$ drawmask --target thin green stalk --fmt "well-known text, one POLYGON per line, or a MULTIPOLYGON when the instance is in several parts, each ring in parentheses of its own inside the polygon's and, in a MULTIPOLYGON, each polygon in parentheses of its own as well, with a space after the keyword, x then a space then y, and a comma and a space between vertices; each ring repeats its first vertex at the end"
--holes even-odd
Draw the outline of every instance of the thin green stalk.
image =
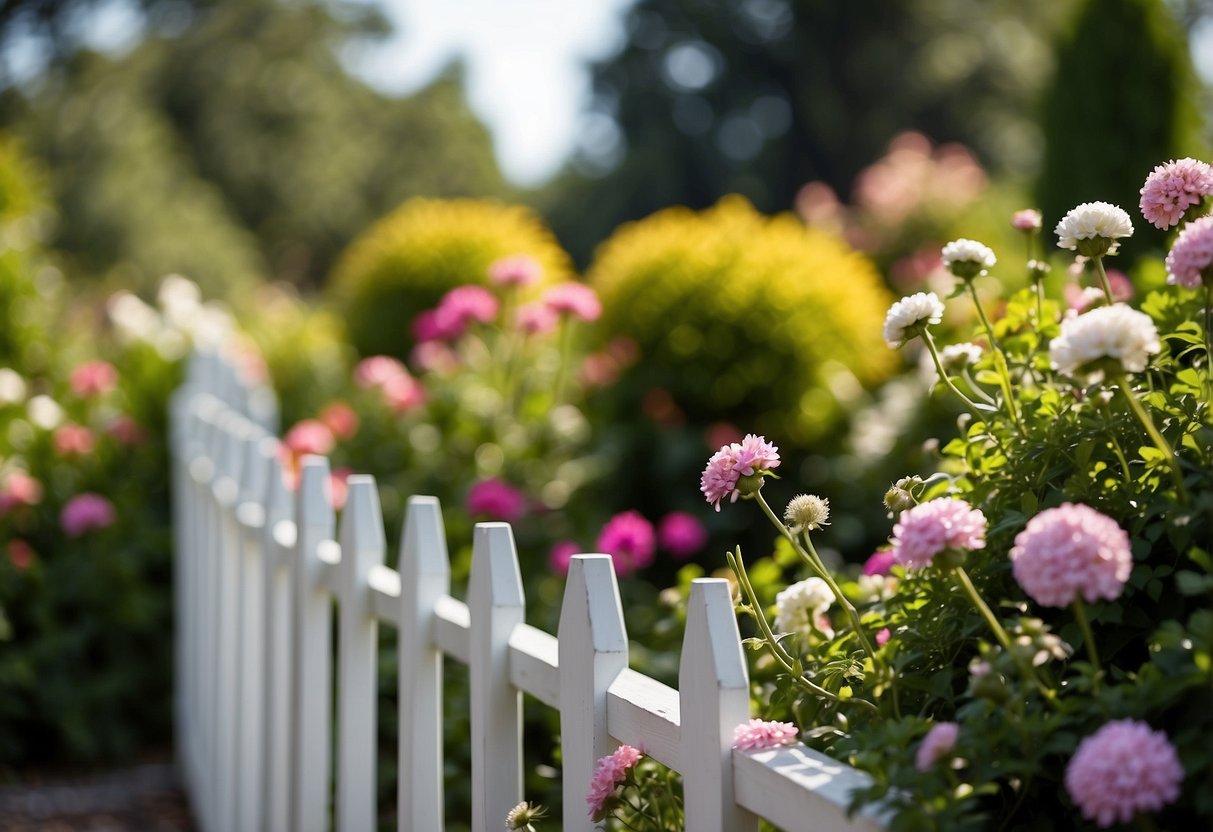
POLYGON ((1097 674, 1102 672, 1101 664, 1093 635, 1082 598, 1080 594, 1076 594, 1073 604, 1075 617, 1083 635, 1089 658, 1097 674))
POLYGON ((1112 419, 1110 414, 1105 406, 1101 404, 1099 407, 1100 411, 1103 416, 1108 429, 1107 434, 1111 445, 1121 465, 1126 482, 1131 479, 1131 471, 1126 457, 1115 434, 1112 429, 1112 419))
POLYGON ((975 403, 956 387, 944 369, 932 337, 929 331, 924 328, 922 334, 923 340, 932 358, 939 376, 941 380, 945 385, 970 411, 977 420, 987 423, 987 416, 982 413, 975 403))
POLYGON ((1109 281, 1104 267, 1102 261, 1102 256, 1097 256, 1092 258, 1095 264, 1097 274, 1100 280, 1108 304, 1111 305, 1115 303, 1109 281))
POLYGON ((1213 279, 1207 277, 1204 281, 1206 298, 1205 307, 1205 316, 1204 337, 1206 353, 1206 398, 1211 409, 1213 409, 1213 279))
POLYGON ((1125 399, 1158 450, 1162 452, 1170 468, 1179 501, 1186 507, 1189 503, 1189 499, 1183 480, 1183 475, 1176 456, 1170 445, 1158 430, 1150 416, 1132 391, 1126 375, 1122 372, 1118 374, 1115 380, 1125 399))
POLYGON ((560 345, 560 360, 555 385, 555 403, 560 404, 564 402, 564 395, 567 378, 570 370, 569 365, 571 358, 573 334, 573 323, 570 317, 561 322, 560 345))
POLYGON ((1048 701, 1052 701, 1053 692, 1045 686, 1029 663, 1015 650, 1008 634, 979 593, 963 566, 955 566, 954 571, 962 588, 988 625, 1004 650, 1011 656, 1018 666, 1025 679, 1036 686, 1048 701))
POLYGON ((996 406, 996 401, 983 390, 980 387, 971 376, 967 367, 961 369, 961 374, 971 390, 987 404, 992 406, 996 406))
POLYGON ((1018 430, 1023 434, 1023 429, 1018 412, 1014 405, 1014 399, 1008 365, 1004 354, 995 335, 994 330, 981 304, 972 280, 966 280, 966 285, 969 291, 981 322, 989 339, 994 360, 1000 379, 1004 400, 1008 414, 1018 430))

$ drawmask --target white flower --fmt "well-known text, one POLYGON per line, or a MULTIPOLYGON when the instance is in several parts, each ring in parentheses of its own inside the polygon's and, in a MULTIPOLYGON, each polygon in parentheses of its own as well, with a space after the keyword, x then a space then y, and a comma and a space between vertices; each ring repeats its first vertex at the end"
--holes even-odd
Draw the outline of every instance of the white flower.
POLYGON ((1070 211, 1057 225, 1055 231, 1059 238, 1059 247, 1076 251, 1088 257, 1097 257, 1106 254, 1115 254, 1119 245, 1117 240, 1131 236, 1134 230, 1128 213, 1117 206, 1104 202, 1082 203, 1070 211))
POLYGON ((946 370, 957 370, 976 363, 982 358, 983 350, 979 345, 968 342, 948 345, 942 348, 940 352, 940 360, 946 370))
POLYGON ((24 379, 20 374, 9 368, 0 368, 0 404, 17 404, 25 400, 27 389, 24 379))
POLYGON ((27 407, 30 420, 33 424, 45 430, 53 430, 61 424, 64 418, 64 412, 61 406, 47 395, 39 394, 29 400, 27 407))
POLYGON ((828 524, 829 510, 828 500, 814 495, 801 494, 793 498, 786 507, 784 517, 793 533, 798 533, 803 530, 813 530, 828 524))
POLYGON ((988 269, 994 266, 997 261, 994 252, 987 246, 977 241, 961 238, 945 244, 942 250, 942 259, 944 266, 957 276, 966 279, 986 274, 988 269))
POLYGON ((123 291, 112 295, 107 304, 107 313, 119 336, 125 341, 151 341, 162 328, 160 317, 156 310, 131 293, 123 291))
POLYGON ((920 292, 897 301, 892 305, 887 314, 884 326, 884 338, 891 348, 899 348, 910 338, 905 331, 918 323, 937 324, 942 320, 944 305, 934 292, 926 293, 920 292))
POLYGON ((1102 380, 1106 367, 1089 366, 1103 359, 1115 360, 1125 372, 1140 372, 1146 368, 1150 355, 1159 352, 1161 346, 1156 328, 1150 317, 1121 303, 1097 308, 1076 317, 1062 320, 1060 335, 1050 342, 1049 351, 1053 367, 1064 374, 1088 376, 1092 382, 1102 380))
POLYGON ((778 632, 809 635, 814 626, 832 636, 832 632, 820 626, 816 619, 830 607, 834 599, 833 595, 825 581, 816 577, 811 577, 790 586, 778 593, 775 601, 777 609, 775 624, 778 632))
POLYGON ((192 281, 180 275, 173 274, 165 277, 161 283, 157 299, 166 319, 175 327, 188 330, 201 304, 201 293, 199 287, 192 281))

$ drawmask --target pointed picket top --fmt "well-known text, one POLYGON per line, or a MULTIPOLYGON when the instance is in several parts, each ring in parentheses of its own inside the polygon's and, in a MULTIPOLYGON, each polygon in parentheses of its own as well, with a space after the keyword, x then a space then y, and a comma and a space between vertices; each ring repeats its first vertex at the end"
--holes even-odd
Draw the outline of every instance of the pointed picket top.
POLYGON ((356 594, 368 590, 367 576, 374 566, 383 565, 386 546, 384 527, 376 481, 372 475, 351 475, 348 479, 348 496, 342 513, 339 537, 341 548, 341 569, 347 591, 356 594))
POLYGON ((449 592, 450 561, 439 499, 432 496, 413 496, 408 499, 404 526, 402 530, 398 568, 402 581, 415 584, 424 576, 431 576, 445 579, 443 593, 449 592))
POLYGON ((470 606, 477 609, 482 606, 495 607, 522 607, 525 603, 522 581, 511 526, 506 522, 482 522, 475 525, 473 541, 473 557, 468 593, 470 606))
POLYGON ((681 754, 687 764, 683 773, 687 828, 711 832, 749 832, 757 829, 757 817, 736 805, 733 790, 732 745, 735 728, 749 719, 749 680, 746 660, 740 638, 730 586, 727 580, 720 578, 702 578, 692 581, 679 673, 680 711, 682 721, 681 754))
MULTIPOLYGON (((566 631, 587 633, 589 645, 595 653, 627 653, 627 638, 618 586, 611 556, 603 554, 574 555, 570 562, 559 622, 559 633, 563 652, 563 638, 566 631)), ((570 645, 570 649, 582 650, 585 645, 574 647, 570 645)))
POLYGON ((314 455, 308 455, 303 458, 301 465, 297 498, 296 522, 301 532, 305 529, 319 531, 324 539, 331 536, 335 523, 335 514, 331 497, 330 472, 328 458, 314 455))

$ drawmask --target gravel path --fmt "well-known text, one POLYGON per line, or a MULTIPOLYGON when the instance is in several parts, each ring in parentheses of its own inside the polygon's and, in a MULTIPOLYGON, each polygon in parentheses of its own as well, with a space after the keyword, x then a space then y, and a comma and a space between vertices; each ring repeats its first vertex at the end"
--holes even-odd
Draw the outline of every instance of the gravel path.
POLYGON ((0 830, 7 832, 159 832, 192 832, 193 826, 174 766, 166 763, 150 763, 119 770, 81 774, 48 773, 33 775, 21 774, 21 784, 0 786, 0 830))

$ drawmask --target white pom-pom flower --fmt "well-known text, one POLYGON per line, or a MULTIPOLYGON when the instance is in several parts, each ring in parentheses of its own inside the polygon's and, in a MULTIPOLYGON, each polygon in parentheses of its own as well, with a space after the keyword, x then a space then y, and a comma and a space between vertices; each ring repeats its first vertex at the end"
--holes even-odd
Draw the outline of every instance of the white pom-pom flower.
POLYGON ((1161 347, 1157 330, 1150 317, 1121 303, 1094 309, 1081 315, 1063 320, 1059 336, 1050 342, 1049 353, 1052 366, 1063 374, 1086 377, 1093 382, 1101 381, 1111 361, 1126 372, 1140 372, 1148 366, 1150 356, 1160 351, 1161 347))
POLYGON ((933 325, 941 322, 945 307, 934 292, 924 293, 920 292, 895 302, 888 311, 884 326, 884 337, 889 346, 897 349, 917 333, 908 333, 907 330, 919 324, 933 325))
POLYGON ((1104 202, 1092 202, 1081 204, 1070 210, 1055 228, 1061 248, 1076 250, 1084 256, 1097 257, 1107 254, 1115 254, 1119 246, 1118 240, 1132 236, 1133 228, 1129 214, 1118 206, 1104 202))

